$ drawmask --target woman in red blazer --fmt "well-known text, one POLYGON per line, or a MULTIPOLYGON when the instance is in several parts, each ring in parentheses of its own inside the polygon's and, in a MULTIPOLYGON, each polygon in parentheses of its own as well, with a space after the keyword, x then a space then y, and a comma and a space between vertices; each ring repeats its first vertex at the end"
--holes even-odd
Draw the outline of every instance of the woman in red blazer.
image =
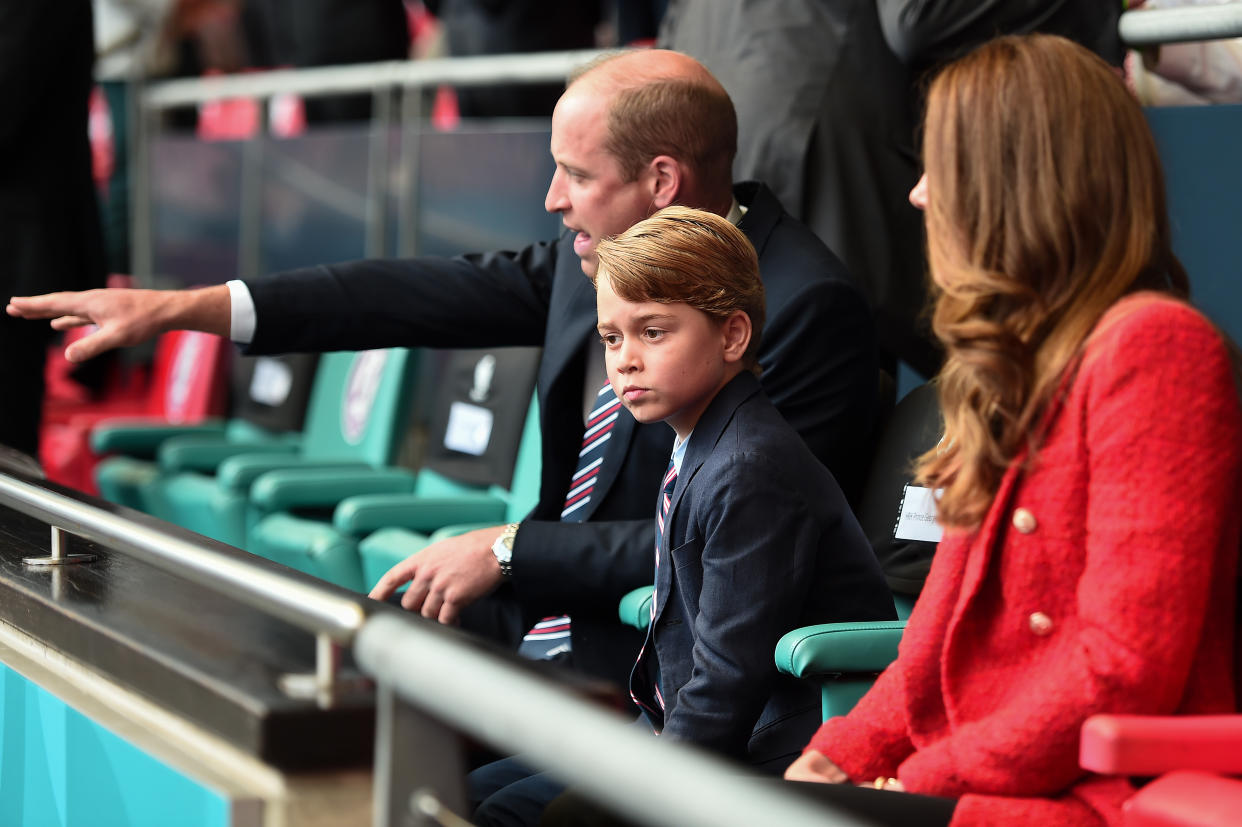
POLYGON ((951 814, 952 824, 1100 824, 1117 822, 1132 784, 1083 772, 1077 763, 1080 725, 1092 713, 1223 713, 1235 711, 1233 672, 1234 587, 1239 546, 1242 425, 1229 348, 1219 331, 1184 302, 1187 276, 1171 252, 1160 162, 1140 108, 1106 64, 1071 42, 1049 36, 998 39, 944 70, 930 89, 923 147, 926 172, 910 199, 925 211, 932 276, 938 288, 933 324, 948 357, 938 382, 947 436, 917 467, 921 483, 938 490, 944 536, 895 662, 849 715, 826 722, 785 777, 797 780, 860 784, 941 797, 940 804, 900 795, 906 806, 951 814))

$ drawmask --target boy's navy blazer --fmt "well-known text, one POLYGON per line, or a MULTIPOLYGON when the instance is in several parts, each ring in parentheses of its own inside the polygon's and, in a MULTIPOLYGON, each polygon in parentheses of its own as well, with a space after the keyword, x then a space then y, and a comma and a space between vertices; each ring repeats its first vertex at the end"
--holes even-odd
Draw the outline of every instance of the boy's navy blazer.
POLYGON ((753 374, 742 373, 727 384, 710 404, 692 432, 673 491, 657 568, 654 616, 643 651, 644 666, 634 668, 630 686, 664 736, 687 740, 721 753, 779 770, 801 751, 820 723, 821 707, 817 686, 776 672, 774 654, 777 639, 795 627, 817 623, 894 618, 892 598, 877 561, 836 482, 769 401, 753 374), (666 706, 661 721, 650 676, 658 674, 666 706))

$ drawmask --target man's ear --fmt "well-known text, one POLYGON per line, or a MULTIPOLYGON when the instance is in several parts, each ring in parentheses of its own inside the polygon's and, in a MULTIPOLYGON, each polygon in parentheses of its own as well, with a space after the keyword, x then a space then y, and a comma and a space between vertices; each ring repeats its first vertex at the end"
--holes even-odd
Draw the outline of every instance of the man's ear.
POLYGON ((748 314, 741 310, 734 310, 721 324, 721 331, 724 341, 724 358, 726 362, 740 362, 744 357, 751 340, 752 330, 752 324, 748 314))
POLYGON ((685 174, 680 162, 670 156, 660 155, 651 160, 646 169, 650 189, 653 212, 676 203, 685 179, 685 174))

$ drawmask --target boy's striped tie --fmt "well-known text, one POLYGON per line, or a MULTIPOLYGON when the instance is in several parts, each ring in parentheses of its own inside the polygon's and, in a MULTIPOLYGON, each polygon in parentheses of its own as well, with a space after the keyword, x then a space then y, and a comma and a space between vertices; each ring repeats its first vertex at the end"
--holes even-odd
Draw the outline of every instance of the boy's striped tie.
MULTIPOLYGON (((674 462, 671 459, 664 479, 656 512, 655 568, 656 572, 655 581, 658 585, 658 574, 661 558, 660 550, 666 527, 666 522, 671 504, 671 498, 676 484, 677 470, 674 462)), ((657 670, 655 678, 652 682, 655 697, 661 713, 665 706, 657 670)), ((644 661, 646 641, 637 658, 636 671, 641 674, 646 673, 648 666, 644 661)), ((650 622, 654 621, 659 592, 653 587, 650 605, 650 622)), ((635 703, 642 707, 646 705, 631 690, 631 696, 635 703)), ((647 640, 651 640, 653 633, 649 630, 647 640)))

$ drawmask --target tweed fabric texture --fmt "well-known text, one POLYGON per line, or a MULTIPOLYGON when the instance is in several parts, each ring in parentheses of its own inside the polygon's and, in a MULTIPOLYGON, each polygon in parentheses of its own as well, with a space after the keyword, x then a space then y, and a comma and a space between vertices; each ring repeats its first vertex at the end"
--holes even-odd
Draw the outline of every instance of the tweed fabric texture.
POLYGON ((953 824, 1111 824, 1120 822, 1122 802, 1134 791, 1128 780, 1086 774, 1077 764, 1082 721, 1094 713, 1206 714, 1234 712, 1234 588, 1239 545, 1239 484, 1242 480, 1242 422, 1229 351, 1216 330, 1191 307, 1149 293, 1122 300, 1103 317, 1045 419, 1046 437, 1034 457, 1014 461, 978 531, 946 531, 895 661, 849 715, 825 722, 808 747, 825 753, 855 781, 895 775, 910 792, 959 798, 953 824))

